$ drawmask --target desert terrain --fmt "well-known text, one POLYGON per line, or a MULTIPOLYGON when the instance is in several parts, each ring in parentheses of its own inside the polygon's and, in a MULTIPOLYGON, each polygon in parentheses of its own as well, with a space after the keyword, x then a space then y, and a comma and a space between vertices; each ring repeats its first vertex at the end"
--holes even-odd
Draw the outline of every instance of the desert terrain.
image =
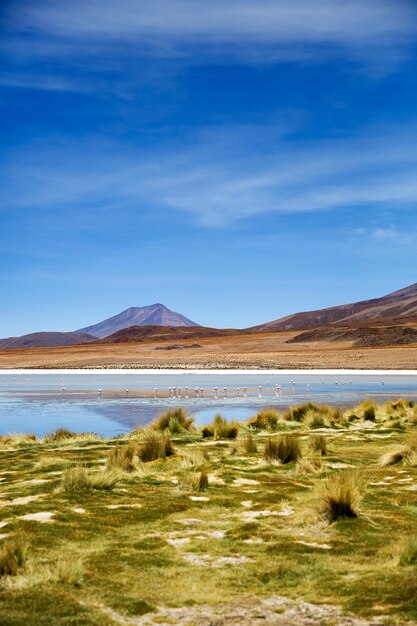
POLYGON ((342 341, 326 340, 325 336, 317 340, 290 344, 301 332, 292 330, 275 332, 239 333, 217 336, 162 339, 158 337, 143 337, 137 341, 118 343, 98 343, 50 348, 12 349, 0 350, 0 369, 27 368, 200 368, 212 369, 233 368, 332 369, 342 368, 363 369, 417 369, 417 343, 399 345, 355 347, 355 339, 351 337, 342 341))

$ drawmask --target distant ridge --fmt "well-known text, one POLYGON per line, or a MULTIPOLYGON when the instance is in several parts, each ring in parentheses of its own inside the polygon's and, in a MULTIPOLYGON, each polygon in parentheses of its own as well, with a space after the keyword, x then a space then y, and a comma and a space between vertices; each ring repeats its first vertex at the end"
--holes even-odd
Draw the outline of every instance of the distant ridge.
POLYGON ((297 313, 247 329, 256 332, 269 332, 285 330, 303 330, 326 325, 336 325, 345 326, 353 323, 378 322, 384 319, 388 322, 401 323, 412 320, 417 321, 417 283, 379 298, 317 310, 297 313))
POLYGON ((78 332, 38 332, 16 337, 11 337, 3 339, 0 339, 0 349, 13 349, 45 347, 55 347, 76 345, 85 343, 89 343, 96 340, 97 338, 89 334, 78 332))
POLYGON ((96 340, 96 343, 107 344, 133 342, 140 342, 146 340, 170 340, 211 337, 229 336, 243 334, 244 331, 240 331, 235 329, 220 329, 198 326, 191 327, 165 326, 149 325, 151 326, 132 326, 121 330, 111 335, 101 339, 96 340))
POLYGON ((113 334, 118 331, 133 326, 160 326, 183 327, 197 327, 199 325, 179 313, 172 311, 162 304, 158 303, 152 305, 141 307, 132 307, 114 316, 93 325, 79 329, 78 332, 91 334, 99 338, 103 338, 113 334))

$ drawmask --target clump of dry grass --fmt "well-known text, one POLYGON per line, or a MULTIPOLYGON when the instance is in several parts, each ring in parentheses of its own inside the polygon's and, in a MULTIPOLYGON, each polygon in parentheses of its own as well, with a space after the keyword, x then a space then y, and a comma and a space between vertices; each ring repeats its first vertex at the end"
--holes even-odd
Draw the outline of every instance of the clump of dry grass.
POLYGON ((415 404, 412 400, 406 400, 401 398, 395 401, 388 401, 385 406, 385 411, 388 416, 392 418, 406 418, 415 404))
POLYGON ((112 470, 96 471, 92 471, 83 466, 75 466, 65 470, 62 477, 61 483, 59 488, 59 492, 66 493, 76 493, 85 491, 104 490, 112 490, 121 477, 112 470))
POLYGON ((59 442, 63 441, 77 437, 77 433, 61 427, 45 435, 44 440, 47 443, 59 442))
POLYGON ((298 436, 285 434, 275 438, 269 437, 265 443, 263 459, 268 462, 274 461, 278 461, 283 464, 286 464, 297 460, 302 457, 302 453, 299 439, 298 436))
POLYGON ((257 444, 252 434, 249 433, 239 440, 238 445, 238 450, 240 454, 249 456, 257 453, 257 444))
POLYGON ((414 535, 407 540, 403 545, 400 553, 398 562, 400 566, 408 566, 417 564, 417 535, 414 535))
POLYGON ((140 443, 138 447, 138 454, 139 460, 145 463, 160 459, 164 459, 175 454, 171 439, 169 435, 161 432, 152 432, 150 429, 146 434, 144 439, 140 443))
POLYGON ((53 576, 57 581, 63 583, 78 587, 81 585, 84 572, 84 563, 81 558, 74 556, 62 556, 57 561, 54 569, 53 576))
POLYGON ((197 479, 196 486, 197 491, 202 492, 206 491, 209 485, 209 481, 207 469, 203 468, 200 473, 197 479))
POLYGON ((367 421, 375 421, 376 419, 377 406, 372 399, 366 399, 358 405, 354 410, 354 414, 359 416, 362 420, 367 421))
POLYGON ((277 410, 271 409, 267 409, 259 412, 254 416, 250 418, 246 421, 246 425, 250 428, 254 430, 259 430, 276 431, 279 419, 279 414, 277 410))
POLYGON ((326 456, 328 452, 327 447, 327 441, 325 436, 321 435, 315 435, 310 437, 309 446, 311 450, 321 455, 322 456, 326 456))
POLYGON ((346 470, 329 478, 322 484, 319 498, 318 507, 320 513, 330 524, 342 518, 358 518, 365 485, 363 481, 355 471, 350 471, 346 470))
POLYGON ((134 472, 140 459, 139 454, 139 448, 138 444, 133 442, 125 445, 116 445, 109 453, 107 459, 107 467, 110 469, 119 469, 125 472, 134 472))
POLYGON ((308 410, 304 416, 304 422, 307 427, 311 429, 322 428, 328 426, 325 416, 322 412, 317 412, 312 410, 308 410))
POLYGON ((211 424, 203 428, 202 431, 203 437, 213 437, 217 440, 224 439, 236 439, 240 428, 240 424, 234 420, 229 422, 218 413, 211 424))
POLYGON ((296 463, 295 472, 297 476, 302 476, 316 474, 322 470, 322 463, 321 459, 317 458, 309 459, 303 458, 299 458, 296 463))
POLYGON ((200 448, 192 448, 187 450, 185 449, 181 451, 180 466, 184 469, 192 468, 198 469, 206 463, 209 458, 208 452, 200 448))
POLYGON ((19 446, 23 444, 35 443, 38 441, 36 435, 33 433, 26 434, 22 433, 10 433, 12 434, 1 436, 0 439, 0 445, 9 446, 19 446))
POLYGON ((17 535, 4 543, 0 551, 0 577, 9 576, 16 576, 25 566, 30 545, 27 537, 21 535, 17 535))
POLYGON ((173 434, 177 434, 183 431, 193 431, 195 430, 193 417, 187 415, 183 409, 179 408, 170 410, 160 416, 152 423, 150 427, 159 431, 165 431, 167 430, 173 434))
POLYGON ((408 438, 405 444, 400 446, 395 447, 390 450, 381 457, 379 461, 379 465, 384 467, 386 466, 395 465, 406 461, 410 461, 417 453, 417 434, 413 433, 408 438))

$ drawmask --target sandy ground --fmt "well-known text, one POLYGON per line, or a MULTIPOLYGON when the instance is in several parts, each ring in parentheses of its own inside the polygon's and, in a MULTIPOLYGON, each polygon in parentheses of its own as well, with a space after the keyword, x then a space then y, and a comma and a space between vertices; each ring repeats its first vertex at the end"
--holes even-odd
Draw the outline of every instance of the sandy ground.
POLYGON ((0 369, 27 368, 198 368, 205 369, 248 368, 307 369, 417 369, 417 344, 397 347, 369 348, 354 348, 348 343, 331 343, 319 342, 304 344, 286 344, 287 340, 298 333, 294 331, 220 337, 198 338, 199 347, 195 347, 196 339, 176 340, 175 345, 181 348, 170 349, 173 340, 163 341, 150 340, 138 343, 131 343, 75 346, 55 348, 41 348, 6 350, 0 350, 0 369))

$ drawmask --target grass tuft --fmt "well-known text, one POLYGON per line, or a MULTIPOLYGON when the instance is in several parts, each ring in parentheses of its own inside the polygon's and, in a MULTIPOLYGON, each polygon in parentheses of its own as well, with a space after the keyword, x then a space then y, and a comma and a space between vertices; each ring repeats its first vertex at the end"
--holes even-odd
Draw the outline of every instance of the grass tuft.
POLYGON ((211 424, 203 428, 202 433, 203 437, 213 437, 217 440, 224 439, 236 439, 241 425, 238 422, 234 421, 229 422, 218 413, 211 424))
POLYGON ((300 442, 297 436, 285 434, 275 438, 269 437, 266 441, 264 449, 263 459, 268 462, 274 461, 278 461, 285 464, 295 461, 302 457, 300 442))
POLYGON ((0 577, 11 576, 16 576, 25 566, 29 549, 29 542, 27 538, 22 535, 18 535, 13 538, 5 542, 2 547, 0 553, 0 577))
POLYGON ((203 468, 200 473, 198 477, 196 487, 197 491, 202 492, 206 491, 209 485, 209 481, 207 469, 203 468))
POLYGON ((275 431, 277 428, 279 417, 279 412, 273 409, 267 409, 269 410, 260 411, 254 416, 250 418, 246 421, 246 425, 250 428, 254 430, 260 430, 275 431))
POLYGON ((164 459, 175 454, 170 435, 159 432, 148 431, 146 434, 146 438, 141 441, 138 450, 138 454, 139 460, 145 463, 160 459, 164 459))
POLYGON ((184 431, 193 431, 195 430, 193 417, 187 415, 183 409, 179 408, 177 409, 170 410, 160 416, 151 424, 151 428, 158 431, 168 431, 173 434, 178 434, 184 431))
POLYGON ((252 434, 248 432, 243 438, 239 440, 238 445, 238 449, 240 454, 249 456, 257 453, 257 444, 252 434))
POLYGON ((81 585, 84 572, 84 565, 83 560, 78 557, 70 556, 62 556, 57 560, 54 574, 57 581, 63 583, 77 587, 81 585))
POLYGON ((64 471, 59 491, 63 493, 75 493, 98 490, 112 490, 120 478, 115 472, 110 470, 98 471, 93 471, 89 470, 83 466, 75 466, 64 471))
POLYGON ((399 558, 399 565, 404 566, 417 565, 417 535, 414 535, 407 540, 404 544, 401 550, 399 558))
POLYGON ((342 518, 357 518, 359 514, 361 500, 363 496, 364 484, 355 471, 343 471, 329 478, 322 484, 319 505, 319 509, 322 516, 330 523, 332 523, 342 518))
POLYGON ((322 456, 326 456, 328 452, 327 447, 327 441, 325 436, 321 435, 315 435, 310 437, 309 447, 313 451, 320 454, 322 456))
POLYGON ((77 437, 77 433, 71 431, 65 428, 57 428, 57 429, 45 435, 44 439, 46 443, 55 442, 59 442, 63 441, 77 437))
POLYGON ((125 445, 116 445, 109 453, 107 459, 107 467, 110 469, 119 469, 125 472, 131 472, 135 471, 140 460, 138 444, 132 442, 125 445))

